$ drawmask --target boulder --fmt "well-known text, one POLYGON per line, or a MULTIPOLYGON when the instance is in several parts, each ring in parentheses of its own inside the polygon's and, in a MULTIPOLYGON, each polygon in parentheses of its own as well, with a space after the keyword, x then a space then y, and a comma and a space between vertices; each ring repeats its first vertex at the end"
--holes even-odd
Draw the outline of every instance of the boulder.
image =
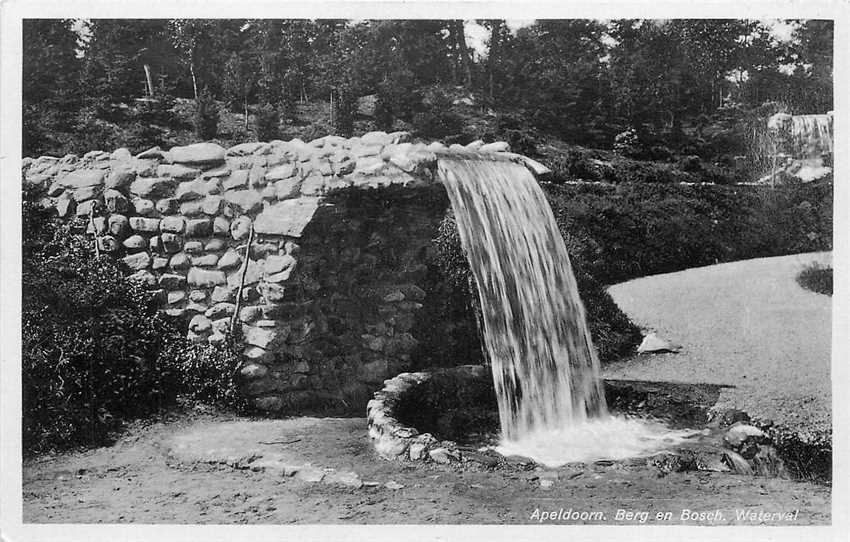
POLYGON ((183 252, 179 252, 170 257, 169 264, 171 269, 177 271, 189 269, 191 266, 191 264, 189 256, 183 252))
POLYGON ((154 232, 159 231, 160 225, 160 219, 156 218, 136 217, 130 217, 129 222, 130 228, 135 231, 144 232, 154 232))
POLYGON ((180 203, 176 198, 164 198, 156 201, 156 210, 160 213, 164 215, 172 215, 178 212, 180 203))
POLYGON ((237 217, 230 225, 230 232, 232 237, 237 241, 247 239, 249 235, 252 223, 250 218, 246 217, 237 217))
POLYGON ((141 250, 147 248, 147 240, 140 235, 132 235, 122 242, 124 247, 131 251, 141 250))
POLYGON ((231 173, 229 177, 223 180, 221 185, 224 191, 248 187, 249 171, 247 170, 236 170, 231 173))
POLYGON ((103 197, 107 210, 111 213, 125 213, 129 208, 129 202, 125 195, 119 191, 114 189, 108 189, 103 192, 103 197))
POLYGON ((225 159, 226 150, 219 145, 214 143, 204 142, 183 146, 173 147, 168 153, 171 162, 182 164, 211 165, 223 163, 225 159))
POLYGON ((207 237, 212 235, 212 221, 206 217, 202 219, 191 219, 186 222, 185 236, 189 237, 193 237, 197 238, 202 237, 207 237))
POLYGON ((204 315, 212 320, 216 320, 228 317, 234 314, 236 307, 234 303, 225 302, 221 302, 215 304, 206 311, 204 315))
POLYGON ((240 266, 242 262, 241 257, 237 251, 231 249, 226 252, 219 260, 217 264, 218 268, 224 270, 236 268, 240 266))
POLYGON ((679 352, 679 348, 666 341, 653 332, 644 337, 644 339, 638 347, 637 351, 639 354, 648 353, 679 352))
POLYGON ((166 217, 161 220, 159 225, 162 232, 169 232, 177 234, 182 234, 185 228, 186 223, 184 218, 180 216, 173 216, 169 217, 166 217))
POLYGON ((199 179, 195 180, 183 182, 178 185, 174 195, 180 202, 190 201, 203 198, 207 192, 207 183, 199 179))

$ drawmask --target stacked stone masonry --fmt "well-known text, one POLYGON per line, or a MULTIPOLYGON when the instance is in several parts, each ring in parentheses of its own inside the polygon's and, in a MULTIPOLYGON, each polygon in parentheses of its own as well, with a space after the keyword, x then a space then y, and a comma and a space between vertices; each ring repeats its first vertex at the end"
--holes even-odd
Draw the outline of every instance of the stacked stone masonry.
MULTIPOLYGON (((288 411, 309 405, 366 398, 388 377, 406 369, 418 342, 413 335, 415 316, 425 299, 421 288, 428 248, 448 203, 436 176, 437 158, 442 154, 475 152, 477 156, 526 161, 510 153, 507 144, 475 142, 467 146, 411 143, 409 133, 370 132, 358 138, 324 137, 307 143, 300 140, 245 143, 226 149, 214 143, 198 143, 165 151, 156 147, 134 156, 124 147, 111 153, 96 150, 81 156, 25 158, 21 167, 25 184, 43 193, 42 205, 55 209, 59 217, 86 222, 99 250, 125 262, 131 280, 140 281, 156 293, 166 314, 184 320, 190 340, 223 344, 234 312, 243 271, 245 278, 237 321, 241 326, 244 358, 240 371, 243 389, 259 410, 288 411), (253 227, 253 242, 246 248, 253 227)), ((540 165, 527 161, 532 171, 540 165)))

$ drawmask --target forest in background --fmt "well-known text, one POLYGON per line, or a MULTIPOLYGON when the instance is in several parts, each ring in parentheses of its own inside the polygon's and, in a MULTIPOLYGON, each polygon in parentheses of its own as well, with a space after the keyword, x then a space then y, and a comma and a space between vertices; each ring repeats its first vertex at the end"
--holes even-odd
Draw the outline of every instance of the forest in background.
POLYGON ((346 136, 374 129, 412 131, 417 137, 462 143, 477 139, 505 139, 518 151, 557 162, 575 146, 612 150, 636 160, 670 161, 693 157, 732 171, 760 144, 758 126, 773 112, 822 113, 832 109, 833 23, 821 20, 791 21, 788 39, 779 39, 769 23, 749 20, 539 20, 518 29, 501 20, 474 21, 488 32, 482 47, 473 48, 462 20, 236 20, 232 19, 70 20, 24 20, 23 53, 23 155, 79 153, 126 146, 137 152, 155 145, 169 146, 200 140, 218 140, 227 145, 253 139, 310 139, 332 133, 346 136))

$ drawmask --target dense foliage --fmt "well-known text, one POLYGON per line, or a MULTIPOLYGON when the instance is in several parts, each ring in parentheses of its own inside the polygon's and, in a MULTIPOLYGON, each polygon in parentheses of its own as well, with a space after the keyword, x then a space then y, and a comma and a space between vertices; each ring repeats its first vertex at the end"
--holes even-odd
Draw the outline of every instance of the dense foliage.
MULTIPOLYGON (((99 141, 142 146, 181 127, 167 123, 157 131, 139 132, 138 100, 198 99, 202 89, 208 88, 213 99, 244 116, 241 126, 226 136, 232 141, 252 139, 248 117, 261 103, 277 107, 283 121, 296 126, 307 104, 322 104, 331 130, 342 134, 370 129, 411 128, 424 138, 479 137, 487 134, 451 116, 458 110, 522 118, 527 126, 518 129, 538 131, 576 145, 611 148, 617 135, 631 131, 639 142, 632 150, 664 146, 675 153, 700 155, 707 160, 731 151, 720 149, 728 131, 739 141, 735 126, 746 126, 748 116, 768 102, 793 113, 822 113, 832 108, 832 21, 788 21, 790 38, 780 39, 770 23, 750 20, 541 20, 516 29, 501 20, 308 20, 230 19, 90 20, 27 20, 24 24, 24 155, 81 153, 96 147, 88 134, 103 134, 99 141), (473 51, 467 40, 471 23, 483 26, 490 35, 483 46, 473 51), (374 96, 374 111, 356 123, 355 98, 374 96), (452 96, 433 105, 435 87, 452 96), (692 154, 685 147, 701 148, 692 154)), ((518 139, 517 127, 504 128, 493 136, 511 140, 518 139)), ((732 153, 748 154, 739 144, 732 153)))
POLYGON ((126 279, 118 263, 107 256, 95 257, 91 238, 74 229, 79 224, 56 224, 38 204, 25 200, 23 212, 22 343, 23 446, 26 454, 105 442, 125 421, 151 414, 173 404, 178 395, 223 406, 241 406, 235 392, 234 372, 238 358, 232 345, 221 348, 190 344, 183 336, 184 326, 167 318, 157 310, 158 302, 142 286, 126 279))

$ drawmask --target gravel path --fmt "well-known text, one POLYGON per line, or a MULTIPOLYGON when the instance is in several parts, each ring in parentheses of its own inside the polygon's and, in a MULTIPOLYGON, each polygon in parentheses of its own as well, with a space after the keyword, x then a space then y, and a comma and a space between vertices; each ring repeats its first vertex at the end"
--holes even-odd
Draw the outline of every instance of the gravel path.
POLYGON ((742 409, 753 416, 772 420, 804 435, 829 431, 831 424, 830 354, 831 350, 831 297, 802 289, 794 279, 804 266, 814 261, 831 263, 831 251, 742 261, 647 277, 612 286, 609 291, 615 301, 636 324, 682 346, 681 353, 644 355, 608 366, 604 371, 607 378, 731 385, 721 393, 718 406, 742 409))

